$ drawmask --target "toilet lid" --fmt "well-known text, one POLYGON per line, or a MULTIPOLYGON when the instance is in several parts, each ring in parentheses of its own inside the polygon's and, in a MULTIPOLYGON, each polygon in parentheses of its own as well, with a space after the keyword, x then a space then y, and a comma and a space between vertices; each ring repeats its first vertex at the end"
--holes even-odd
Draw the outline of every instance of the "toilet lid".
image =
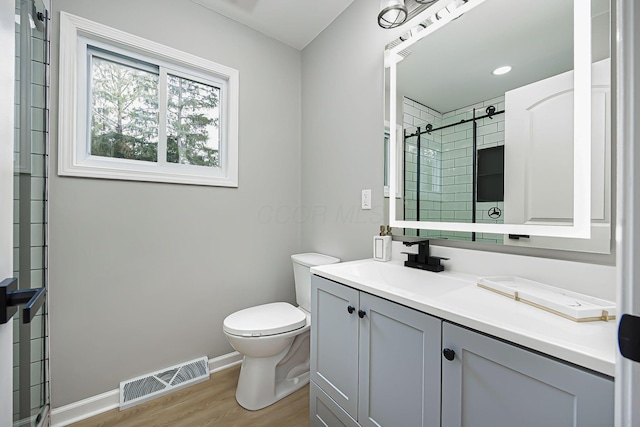
POLYGON ((223 325, 224 331, 233 335, 246 336, 262 336, 279 334, 301 328, 306 324, 306 314, 301 310, 288 303, 278 302, 248 308, 236 312, 230 315, 224 320, 223 325))

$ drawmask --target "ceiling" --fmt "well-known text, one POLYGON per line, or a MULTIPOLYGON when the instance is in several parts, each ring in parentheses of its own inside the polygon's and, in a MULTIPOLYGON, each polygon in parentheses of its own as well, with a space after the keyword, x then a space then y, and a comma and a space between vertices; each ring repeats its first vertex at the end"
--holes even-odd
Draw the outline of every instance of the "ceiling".
POLYGON ((404 95, 442 113, 451 111, 502 95, 508 90, 569 70, 573 68, 572 0, 541 0, 530 2, 507 0, 492 0, 478 6, 410 47, 411 54, 398 64, 398 90, 404 95), (511 72, 502 76, 492 76, 493 69, 507 64, 513 67, 511 72))
MULTIPOLYGON (((538 0, 534 1, 492 0, 480 5, 410 47, 411 53, 398 64, 397 92, 442 113, 448 112, 503 95, 506 91, 573 69, 573 0, 538 0), (512 66, 511 72, 502 76, 492 76, 493 69, 504 65, 512 66)), ((594 43, 594 59, 608 58, 608 15, 593 20, 594 41, 605 39, 600 53, 595 52, 597 47, 594 43)), ((609 7, 594 7, 594 14, 602 15, 609 7)), ((608 3, 598 0, 595 4, 608 3)))
POLYGON ((241 23, 295 48, 301 50, 326 28, 330 23, 348 7, 355 0, 211 0, 191 0, 194 2, 231 19, 241 23))

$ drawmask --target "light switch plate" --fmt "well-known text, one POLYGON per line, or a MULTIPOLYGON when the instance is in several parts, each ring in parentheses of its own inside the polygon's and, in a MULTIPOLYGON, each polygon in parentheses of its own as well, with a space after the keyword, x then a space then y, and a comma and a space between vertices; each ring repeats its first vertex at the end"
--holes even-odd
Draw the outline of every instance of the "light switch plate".
POLYGON ((361 204, 361 209, 365 210, 370 210, 371 208, 371 189, 364 189, 363 191, 362 189, 361 204))

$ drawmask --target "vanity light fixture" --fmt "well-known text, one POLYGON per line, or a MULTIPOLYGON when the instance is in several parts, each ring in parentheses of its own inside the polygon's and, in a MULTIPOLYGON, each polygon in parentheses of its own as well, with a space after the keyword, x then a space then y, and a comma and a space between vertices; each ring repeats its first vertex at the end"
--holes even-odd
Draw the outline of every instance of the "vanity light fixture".
POLYGON ((403 0, 382 0, 381 3, 380 12, 378 16, 378 23, 382 28, 389 29, 398 27, 406 21, 408 15, 408 11, 403 0))
POLYGON ((436 23, 440 18, 436 15, 438 14, 434 14, 427 18, 427 20, 425 22, 429 25, 436 23))
POLYGON ((450 12, 459 7, 463 5, 469 1, 467 0, 454 0, 452 3, 447 6, 447 8, 450 12))
POLYGON ((502 66, 493 70, 492 74, 497 76, 498 75, 502 75, 507 73, 511 71, 512 67, 510 66, 502 66))
MULTIPOLYGON (((387 29, 396 28, 419 14, 434 4, 439 0, 382 0, 378 17, 378 22, 381 28, 387 29)), ((454 3, 460 2, 463 4, 468 0, 455 0, 454 3)))
POLYGON ((442 9, 435 14, 436 19, 439 20, 444 18, 452 12, 447 8, 446 7, 442 9))
POLYGON ((399 37, 401 41, 405 41, 409 39, 410 37, 414 36, 421 31, 427 27, 427 25, 423 23, 421 23, 417 25, 417 26, 413 28, 408 32, 404 34, 399 37))
POLYGON ((465 4, 468 0, 455 0, 447 6, 443 8, 434 15, 436 19, 437 20, 442 19, 451 13, 459 7, 465 4))

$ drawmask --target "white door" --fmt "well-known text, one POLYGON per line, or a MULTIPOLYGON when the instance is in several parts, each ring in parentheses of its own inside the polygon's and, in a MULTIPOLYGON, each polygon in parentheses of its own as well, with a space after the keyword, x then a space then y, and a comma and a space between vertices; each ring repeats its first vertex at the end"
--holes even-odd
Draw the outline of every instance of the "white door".
MULTIPOLYGON (((13 164, 14 92, 15 25, 14 21, 15 11, 15 0, 0 0, 0 95, 0 150, 0 280, 11 277, 13 270, 12 250, 13 242, 13 164)), ((0 427, 9 427, 12 423, 12 392, 13 326, 12 322, 0 325, 0 427)))
MULTIPOLYGON (((505 162, 504 223, 567 225, 573 221, 573 70, 507 92, 505 96, 505 162)), ((594 62, 592 69, 592 119, 591 216, 592 222, 590 239, 574 239, 531 236, 530 238, 514 240, 505 236, 504 243, 510 245, 602 253, 610 253, 611 245, 610 217, 611 159, 610 59, 594 62)))
MULTIPOLYGON (((617 77, 618 85, 617 95, 618 145, 617 165, 618 213, 617 231, 618 304, 619 312, 640 317, 640 100, 638 90, 640 83, 640 56, 637 49, 640 44, 640 9, 637 0, 617 0, 617 52, 619 56, 617 77)), ((640 364, 618 354, 616 368, 616 427, 640 426, 640 364)), ((633 339, 640 340, 640 334, 636 330, 633 339)))

